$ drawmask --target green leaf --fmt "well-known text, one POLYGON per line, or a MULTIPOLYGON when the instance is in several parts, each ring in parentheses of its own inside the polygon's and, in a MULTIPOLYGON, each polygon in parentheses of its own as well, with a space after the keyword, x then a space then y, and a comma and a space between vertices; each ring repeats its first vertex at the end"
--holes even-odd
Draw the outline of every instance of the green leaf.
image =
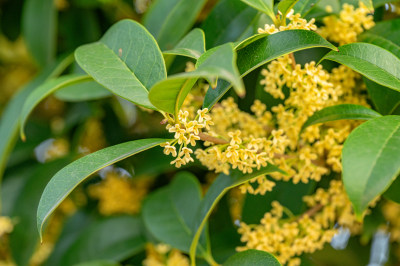
POLYGON ((78 48, 75 52, 75 57, 80 66, 96 81, 115 94, 127 100, 144 107, 151 109, 156 109, 150 102, 148 98, 148 91, 135 75, 121 59, 110 49, 101 42, 85 45, 78 48))
POLYGON ((373 3, 374 8, 377 8, 382 6, 388 3, 392 3, 399 2, 400 0, 374 0, 372 1, 373 3))
POLYGON ((55 93, 55 97, 63 101, 70 102, 78 102, 83 101, 96 100, 108 97, 112 95, 109 90, 105 89, 104 87, 97 83, 93 81, 87 81, 85 82, 81 82, 77 84, 67 86, 63 88, 56 91, 55 93))
POLYGON ((251 29, 250 35, 254 34, 252 27, 253 22, 257 19, 257 11, 253 8, 248 6, 239 0, 220 0, 213 9, 201 26, 205 33, 206 41, 206 46, 210 48, 230 42, 234 42, 242 40, 244 35, 251 29))
MULTIPOLYGON (((160 241, 185 252, 189 252, 191 242, 195 233, 194 228, 194 220, 196 213, 201 201, 201 190, 200 185, 195 176, 187 172, 182 172, 177 175, 169 186, 159 189, 147 198, 144 203, 142 213, 145 225, 154 237, 160 241)), ((205 256, 207 252, 207 244, 204 237, 198 248, 199 256, 205 256)))
POLYGON ((44 99, 51 94, 57 90, 70 85, 85 81, 89 81, 92 79, 88 76, 76 75, 67 75, 54 79, 50 80, 44 83, 33 91, 27 98, 22 108, 20 119, 20 134, 22 139, 25 140, 26 138, 24 130, 25 124, 29 116, 37 105, 44 99))
POLYGON ((373 34, 381 36, 386 39, 387 39, 396 44, 400 46, 400 19, 394 19, 390 20, 387 20, 379 22, 371 29, 367 31, 366 32, 366 33, 373 34))
POLYGON ((343 176, 343 180, 346 191, 354 207, 356 215, 361 218, 364 211, 371 201, 385 191, 400 173, 400 116, 385 116, 365 122, 354 130, 345 141, 342 153, 343 176))
POLYGON ((323 57, 320 62, 323 60, 329 60, 337 62, 347 66, 357 72, 363 75, 369 79, 379 84, 395 90, 400 91, 400 59, 384 49, 375 45, 366 43, 352 43, 340 47, 338 52, 332 51, 323 57))
MULTIPOLYGON (((238 51, 238 56, 237 63, 241 76, 243 77, 253 70, 283 55, 302 50, 317 47, 323 47, 332 49, 336 49, 333 45, 314 32, 305 30, 289 30, 276 33, 271 35, 267 35, 263 38, 257 40, 238 51)), ((204 100, 203 106, 211 109, 214 104, 230 89, 230 85, 226 82, 219 80, 216 89, 210 89, 208 90, 204 100)))
POLYGON ((299 0, 281 0, 278 5, 278 9, 282 14, 282 18, 285 19, 286 19, 286 16, 294 6, 299 0))
POLYGON ((385 38, 375 34, 371 33, 364 33, 358 37, 359 41, 364 42, 370 43, 376 45, 385 49, 392 53, 396 56, 400 58, 400 46, 385 38))
POLYGON ((87 262, 93 260, 100 260, 123 261, 143 250, 146 242, 142 234, 143 230, 140 218, 131 216, 124 215, 122 216, 111 217, 98 220, 94 222, 80 234, 80 236, 65 253, 62 259, 62 265, 74 265, 78 263, 87 262))
POLYGON ((104 260, 97 260, 95 261, 85 262, 73 265, 76 266, 120 266, 120 264, 115 262, 104 260))
POLYGON ((302 16, 303 17, 307 15, 321 0, 299 0, 295 5, 293 8, 295 14, 300 13, 302 16))
POLYGON ((350 119, 365 120, 369 120, 374 118, 381 117, 381 115, 375 111, 369 108, 360 105, 350 104, 339 104, 341 105, 330 106, 316 112, 303 124, 302 129, 303 131, 307 127, 315 124, 322 123, 339 120, 350 119))
POLYGON ((47 65, 55 59, 56 51, 57 20, 57 13, 54 1, 52 0, 28 0, 24 2, 22 21, 22 26, 23 36, 31 55, 32 55, 36 62, 42 67, 47 65))
POLYGON ((192 27, 206 2, 206 0, 157 0, 159 1, 154 1, 145 15, 143 22, 144 26, 155 36, 158 43, 163 50, 168 50, 173 48, 179 41, 192 27))
POLYGON ((279 266, 281 265, 277 259, 271 254, 267 252, 259 250, 250 249, 236 254, 229 258, 223 265, 224 266, 262 266, 266 265, 271 266, 279 266))
POLYGON ((75 161, 58 172, 47 185, 42 195, 37 212, 37 226, 41 237, 43 225, 46 220, 55 209, 72 191, 78 185, 91 175, 107 166, 115 163, 140 152, 154 147, 167 141, 166 139, 142 139, 128 142, 109 147, 90 154, 75 161))
POLYGON ((198 209, 195 220, 195 234, 190 246, 190 256, 192 264, 194 263, 197 245, 200 238, 201 233, 205 227, 208 218, 220 199, 227 193, 230 189, 240 185, 252 179, 265 174, 278 171, 284 173, 274 165, 270 164, 258 170, 257 170, 250 174, 244 174, 238 171, 234 171, 228 176, 224 174, 220 174, 210 187, 207 192, 202 201, 198 209))
POLYGON ((167 75, 164 60, 161 51, 152 35, 139 23, 131 20, 122 20, 113 25, 103 36, 100 41, 113 51, 113 53, 119 57, 134 74, 147 90, 156 83, 161 80, 165 79, 167 75))
POLYGON ((386 191, 383 195, 385 198, 400 204, 400 178, 397 177, 394 181, 386 191))
POLYGON ((174 49, 165 51, 164 50, 163 54, 167 54, 178 55, 184 56, 192 58, 197 59, 204 53, 205 53, 205 36, 203 30, 197 28, 195 29, 194 29, 188 34, 176 45, 174 49))
POLYGON ((21 266, 30 265, 29 261, 35 251, 39 240, 37 232, 35 229, 36 217, 36 209, 38 205, 41 194, 48 181, 51 179, 51 176, 68 163, 71 159, 63 159, 40 165, 34 169, 30 169, 31 171, 26 179, 27 180, 19 194, 12 212, 10 216, 13 217, 17 217, 18 222, 15 226, 13 231, 10 235, 10 246, 11 252, 16 264, 21 266))
POLYGON ((254 8, 266 14, 274 20, 275 20, 275 16, 273 8, 273 0, 241 0, 241 1, 254 8))
POLYGON ((21 109, 26 99, 33 90, 42 83, 48 79, 58 75, 71 63, 72 57, 67 57, 67 58, 59 60, 53 64, 47 67, 35 78, 22 89, 9 101, 2 114, 0 126, 0 181, 1 181, 8 158, 18 138, 18 133, 20 128, 19 119, 21 113, 21 109))
POLYGON ((368 93, 378 112, 384 115, 388 115, 393 113, 400 104, 400 91, 395 91, 386 87, 380 85, 364 77, 364 82, 367 87, 368 93))
POLYGON ((185 98, 195 83, 197 79, 202 78, 209 80, 213 83, 218 78, 226 80, 232 84, 239 95, 244 95, 244 86, 236 66, 236 53, 233 48, 232 44, 229 43, 215 48, 208 51, 199 58, 197 64, 197 70, 171 76, 167 79, 156 84, 151 90, 149 96, 151 103, 160 110, 176 115, 181 107, 185 98))

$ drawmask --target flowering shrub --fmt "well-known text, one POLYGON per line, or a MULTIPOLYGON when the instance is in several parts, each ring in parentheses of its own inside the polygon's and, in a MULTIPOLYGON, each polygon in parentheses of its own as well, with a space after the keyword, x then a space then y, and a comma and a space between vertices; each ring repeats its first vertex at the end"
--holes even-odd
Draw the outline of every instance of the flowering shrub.
MULTIPOLYGON (((5 89, 0 134, 1 215, 0 220, 0 265, 290 265, 395 265, 400 259, 399 181, 400 161, 400 25, 398 1, 252 0, 167 0, 103 1, 25 0, 23 6, 21 30, 3 28, 0 76, 5 89), (26 80, 30 82, 9 98, 26 80)), ((12 10, 16 4, 4 3, 5 10, 12 10)))

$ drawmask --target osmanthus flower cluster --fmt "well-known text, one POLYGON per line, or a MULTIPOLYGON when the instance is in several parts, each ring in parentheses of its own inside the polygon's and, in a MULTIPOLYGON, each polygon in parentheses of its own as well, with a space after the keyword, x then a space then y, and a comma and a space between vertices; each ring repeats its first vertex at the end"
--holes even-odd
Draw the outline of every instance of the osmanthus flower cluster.
POLYGON ((266 213, 258 225, 249 225, 242 222, 238 231, 241 235, 241 240, 247 244, 242 247, 237 247, 238 251, 249 249, 255 249, 264 250, 275 254, 280 262, 287 265, 300 265, 301 260, 297 257, 305 253, 312 253, 323 248, 325 243, 329 243, 337 232, 339 227, 349 228, 353 234, 359 233, 362 228, 362 224, 356 220, 352 210, 352 206, 344 190, 342 182, 337 180, 332 180, 328 189, 319 188, 314 195, 304 197, 304 201, 309 208, 307 212, 300 216, 295 216, 288 210, 282 206, 276 201, 273 202, 271 211, 266 213))
POLYGON ((182 254, 179 250, 173 249, 168 245, 164 244, 156 244, 158 245, 147 244, 146 249, 146 258, 143 262, 143 266, 160 266, 169 265, 174 266, 172 265, 183 266, 190 266, 189 260, 186 256, 182 254))
POLYGON ((352 5, 344 3, 342 9, 340 12, 338 17, 334 15, 324 17, 323 22, 326 26, 321 27, 318 31, 319 34, 327 39, 342 45, 350 43, 353 43, 357 41, 357 36, 366 30, 371 28, 376 24, 373 20, 373 16, 369 15, 371 12, 361 1, 358 8, 356 8, 352 5))

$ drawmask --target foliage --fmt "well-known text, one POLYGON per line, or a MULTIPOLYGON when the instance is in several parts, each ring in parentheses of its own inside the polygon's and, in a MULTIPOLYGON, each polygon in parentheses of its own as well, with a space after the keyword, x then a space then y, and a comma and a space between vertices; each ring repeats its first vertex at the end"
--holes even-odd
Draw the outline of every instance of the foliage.
POLYGON ((142 0, 128 1, 95 0, 77 1, 20 0, 1 3, 0 76, 2 87, 0 134, 0 265, 13 265, 345 265, 395 265, 399 259, 400 231, 399 179, 400 169, 400 1, 356 0, 142 0), (371 257, 364 252, 370 248, 371 257))

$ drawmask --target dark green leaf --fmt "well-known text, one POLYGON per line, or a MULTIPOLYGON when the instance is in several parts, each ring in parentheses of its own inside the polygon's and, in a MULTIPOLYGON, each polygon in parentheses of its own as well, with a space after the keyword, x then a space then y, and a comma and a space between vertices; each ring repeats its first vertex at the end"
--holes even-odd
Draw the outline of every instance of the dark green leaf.
POLYGON ((65 253, 62 259, 62 266, 73 265, 77 263, 86 262, 93 260, 104 260, 121 261, 126 259, 144 249, 145 240, 142 234, 143 229, 140 218, 129 216, 118 216, 103 219, 96 221, 83 231, 78 239, 74 243, 65 253))
POLYGON ((188 34, 176 45, 174 49, 165 51, 164 50, 163 54, 168 54, 185 56, 197 59, 204 53, 205 53, 205 36, 203 30, 197 28, 193 30, 188 34))
POLYGON ((302 16, 303 17, 307 15, 321 0, 299 0, 295 5, 293 8, 295 14, 300 13, 302 16))
POLYGON ((201 203, 196 214, 194 227, 196 232, 190 246, 190 257, 193 264, 196 252, 197 245, 200 238, 201 233, 205 227, 208 218, 220 199, 232 188, 240 185, 252 179, 265 174, 278 171, 282 172, 280 169, 273 165, 270 164, 258 170, 257 170, 250 174, 244 174, 238 171, 235 171, 228 176, 224 174, 220 174, 208 190, 201 203))
POLYGON ((165 65, 161 51, 152 35, 139 23, 131 20, 123 20, 118 22, 109 29, 99 41, 103 43, 117 55, 135 75, 145 88, 149 89, 157 82, 166 78, 166 70, 165 65))
POLYGON ((373 34, 381 36, 386 39, 387 39, 396 44, 400 46, 400 19, 394 19, 392 20, 387 20, 379 22, 371 29, 366 32, 367 33, 373 34))
POLYGON ((215 48, 208 51, 199 58, 197 64, 197 70, 172 76, 167 79, 156 84, 151 90, 149 96, 151 103, 159 109, 166 112, 177 115, 179 110, 182 105, 184 100, 198 78, 205 78, 213 83, 218 78, 226 80, 232 84, 239 95, 244 95, 244 86, 236 66, 236 53, 233 48, 232 44, 229 43, 215 48))
POLYGON ((24 4, 22 23, 22 28, 24 39, 30 52, 38 64, 43 67, 52 62, 55 58, 56 52, 57 14, 54 1, 52 0, 26 0, 24 4))
MULTIPOLYGON (((238 51, 238 55, 237 64, 242 77, 246 75, 253 70, 283 55, 305 49, 316 47, 323 47, 332 49, 336 49, 333 45, 314 32, 305 30, 289 30, 276 33, 257 40, 238 51)), ((204 100, 203 107, 211 108, 230 88, 230 85, 226 82, 219 80, 216 89, 209 89, 204 100)))
POLYGON ((385 38, 375 34, 371 33, 365 33, 361 35, 358 37, 359 41, 370 43, 376 45, 385 49, 392 53, 396 56, 400 58, 400 46, 385 38))
POLYGON ((284 19, 286 19, 286 16, 294 6, 299 0, 283 0, 279 2, 278 6, 278 10, 281 12, 283 20, 284 19))
POLYGON ((36 106, 44 99, 55 91, 64 87, 82 82, 93 80, 89 76, 75 75, 68 75, 57 78, 50 80, 44 83, 34 90, 27 98, 22 108, 20 119, 20 134, 22 139, 25 140, 26 138, 24 130, 25 124, 29 116, 36 106))
POLYGON ((142 140, 137 140, 115 145, 90 154, 75 161, 58 172, 47 185, 42 195, 37 212, 37 225, 40 235, 41 235, 44 222, 61 202, 70 194, 73 189, 91 175, 107 166, 115 163, 142 151, 152 148, 167 141, 164 139, 144 139, 142 140))
POLYGON ((152 3, 143 20, 143 24, 155 37, 160 46, 164 50, 172 49, 185 34, 193 25, 196 19, 207 0, 159 0, 152 3))
POLYGON ((281 265, 277 259, 272 255, 271 254, 264 251, 251 249, 236 254, 229 258, 223 265, 224 266, 267 266, 265 265, 272 266, 279 266, 281 265))
POLYGON ((243 36, 250 28, 251 32, 251 36, 254 33, 251 25, 257 17, 257 11, 253 8, 248 6, 239 0, 220 0, 203 23, 201 27, 205 32, 207 48, 210 48, 230 42, 234 42, 243 40, 243 36))
POLYGON ((76 59, 80 66, 96 81, 115 94, 134 103, 150 109, 156 109, 150 102, 148 98, 148 91, 135 75, 121 59, 110 49, 102 43, 96 43, 85 45, 78 48, 75 52, 76 59))
POLYGON ((388 3, 392 3, 399 2, 400 0, 372 0, 374 8, 377 8, 382 6, 388 3))
MULTIPOLYGON (((187 172, 182 172, 177 175, 169 186, 158 190, 148 197, 143 206, 143 219, 148 230, 159 240, 185 252, 189 252, 191 242, 194 236, 194 221, 196 213, 201 201, 201 192, 200 185, 196 178, 191 174, 187 172)), ((205 256, 207 249, 206 241, 202 241, 198 248, 199 256, 205 256)))
POLYGON ((396 91, 380 85, 366 78, 363 79, 367 87, 368 93, 378 112, 383 115, 387 115, 392 114, 395 110, 400 104, 400 92, 396 91))
POLYGON ((42 83, 48 79, 54 77, 58 75, 71 63, 72 57, 67 57, 67 58, 60 60, 53 65, 49 66, 42 71, 36 78, 29 83, 14 96, 8 103, 2 114, 0 126, 0 180, 1 180, 9 155, 14 146, 16 141, 18 138, 18 132, 20 128, 19 119, 22 110, 21 109, 26 99, 33 90, 42 83))
POLYGON ((342 153, 343 176, 343 180, 346 191, 354 207, 356 215, 361 218, 364 211, 371 201, 385 191, 400 173, 400 116, 385 116, 365 122, 352 132, 347 139, 344 145, 342 153))
POLYGON ((97 83, 93 81, 87 81, 85 82, 81 82, 77 84, 71 85, 56 91, 55 96, 59 99, 63 101, 72 102, 76 102, 94 100, 100 99, 108 97, 112 95, 109 90, 105 89, 104 87, 97 83))
POLYGON ((384 49, 375 45, 366 43, 352 43, 340 47, 338 52, 334 51, 329 52, 321 61, 326 59, 340 63, 347 66, 357 72, 363 75, 379 84, 395 90, 400 91, 400 59, 384 49))
POLYGON ((390 186, 388 189, 383 195, 386 198, 400 204, 400 178, 397 177, 394 181, 390 186))
POLYGON ((266 14, 274 20, 275 20, 275 16, 273 8, 274 1, 272 0, 241 0, 241 1, 254 8, 266 14))
POLYGON ((119 266, 120 264, 115 262, 109 261, 100 260, 97 260, 95 261, 86 262, 82 263, 76 264, 73 266, 119 266))
POLYGON ((381 117, 381 115, 375 111, 369 108, 360 105, 350 104, 342 104, 328 107, 316 112, 303 124, 302 129, 303 131, 307 127, 315 124, 328 122, 332 121, 348 119, 365 120, 369 120, 374 118, 381 117))

